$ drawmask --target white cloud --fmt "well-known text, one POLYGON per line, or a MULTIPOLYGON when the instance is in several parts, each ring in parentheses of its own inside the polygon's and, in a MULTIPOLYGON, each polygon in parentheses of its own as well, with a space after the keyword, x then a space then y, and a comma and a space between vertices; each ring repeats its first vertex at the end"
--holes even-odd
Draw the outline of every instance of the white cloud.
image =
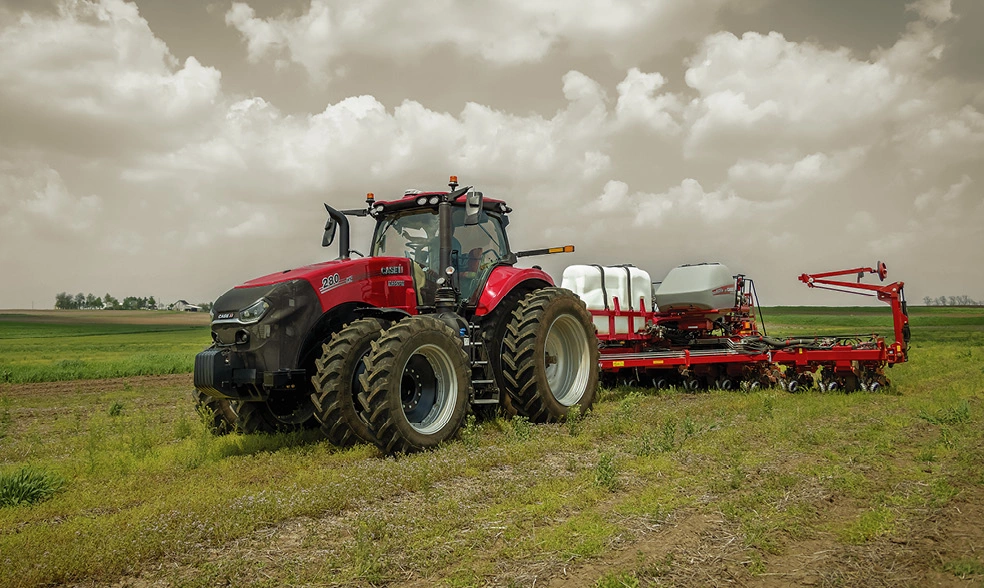
MULTIPOLYGON (((577 254, 544 261, 545 266, 586 261, 631 262, 658 272, 678 263, 719 259, 759 277, 775 301, 800 300, 798 284, 785 282, 799 272, 869 262, 887 249, 900 272, 925 272, 913 260, 933 259, 934 272, 965 265, 981 248, 980 164, 984 154, 984 115, 966 99, 975 92, 940 77, 932 53, 944 45, 935 3, 911 9, 921 16, 892 47, 863 58, 816 43, 789 41, 779 33, 709 34, 688 61, 685 79, 627 64, 617 84, 573 70, 555 79, 556 110, 544 114, 495 108, 462 89, 461 108, 445 112, 424 96, 390 104, 371 93, 338 97, 310 112, 222 91, 219 72, 191 57, 180 64, 130 3, 66 2, 55 16, 30 16, 0 24, 0 111, 5 135, 0 150, 0 256, 22 282, 31 280, 37 257, 20 259, 10 252, 31 248, 48 264, 81 279, 167 284, 174 296, 204 299, 247 277, 331 256, 318 248, 324 201, 356 207, 367 190, 389 199, 405 188, 439 188, 451 172, 514 206, 511 241, 519 248, 575 242, 577 254), (58 257, 51 235, 75 239, 93 264, 74 264, 58 257), (113 268, 140 259, 122 278, 113 268), (232 252, 228 256, 200 255, 205 250, 232 252)), ((316 3, 296 17, 257 18, 248 5, 235 3, 226 17, 246 38, 254 59, 287 59, 315 71, 343 67, 347 51, 392 60, 424 58, 427 51, 451 49, 475 61, 476 77, 491 66, 530 67, 553 50, 611 58, 622 54, 653 55, 643 38, 677 26, 666 42, 699 30, 678 20, 697 7, 653 0, 632 17, 626 3, 589 3, 584 14, 508 2, 468 7, 445 5, 447 21, 435 20, 434 8, 379 2, 316 3), (478 20, 469 10, 488 10, 478 20)), ((703 4, 710 12, 724 0, 703 4)))
POLYGON ((5 230, 23 234, 36 230, 56 235, 66 232, 81 233, 92 227, 102 211, 102 199, 96 195, 77 196, 69 191, 59 173, 48 167, 31 169, 19 168, 8 165, 0 165, 0 210, 4 211, 0 224, 5 230))
POLYGON ((959 214, 956 203, 973 183, 972 178, 965 173, 957 182, 952 184, 945 190, 935 187, 918 195, 912 202, 919 213, 934 215, 946 214, 951 217, 959 214))
POLYGON ((952 11, 951 0, 920 0, 906 5, 906 11, 916 11, 922 18, 934 23, 940 23, 945 22, 954 18, 954 14, 952 11))
POLYGON ((0 28, 0 105, 13 128, 7 142, 43 143, 85 153, 126 150, 136 145, 142 148, 176 144, 208 120, 220 91, 220 72, 202 65, 192 56, 179 65, 164 43, 154 35, 134 4, 120 0, 82 1, 60 3, 57 16, 27 15, 0 28))
POLYGON ((191 143, 176 152, 149 159, 126 177, 158 182, 162 174, 191 172, 216 177, 239 175, 231 184, 241 191, 238 198, 266 198, 270 192, 296 196, 343 186, 359 186, 369 179, 389 181, 426 169, 455 170, 459 175, 483 178, 487 181, 532 182, 563 176, 591 178, 606 170, 611 160, 602 150, 610 126, 602 90, 595 81, 573 70, 563 77, 563 91, 568 104, 550 119, 536 115, 518 116, 469 102, 457 116, 428 109, 408 99, 390 111, 371 96, 352 97, 330 105, 317 115, 289 116, 261 99, 254 98, 230 104, 222 127, 205 142, 191 143), (157 173, 148 173, 147 165, 158 168, 157 173))
POLYGON ((769 162, 757 160, 740 159, 727 170, 729 185, 745 198, 752 200, 797 199, 803 200, 811 196, 813 192, 840 181, 863 164, 868 151, 868 147, 860 146, 828 154, 820 152, 809 154, 795 161, 779 160, 769 162))
POLYGON ((493 0, 481 3, 455 2, 405 3, 394 0, 378 0, 373 2, 312 0, 307 10, 299 15, 285 14, 270 18, 259 18, 249 4, 235 1, 226 14, 226 23, 238 30, 247 44, 249 58, 255 62, 268 57, 300 64, 314 79, 327 79, 335 62, 348 53, 408 60, 448 46, 462 56, 501 66, 535 63, 561 47, 570 54, 606 54, 620 63, 637 59, 641 50, 664 51, 680 40, 700 38, 714 20, 716 11, 729 0, 702 0, 686 3, 669 0, 585 0, 574 6, 562 0, 528 2, 521 0, 493 0))
POLYGON ((640 125, 662 134, 677 134, 680 129, 679 118, 683 109, 680 98, 676 94, 666 93, 656 95, 656 91, 665 85, 666 79, 659 73, 643 73, 637 68, 631 68, 626 77, 617 87, 619 98, 614 112, 622 125, 640 125))
POLYGON ((730 33, 718 33, 707 38, 691 61, 686 74, 687 84, 697 92, 698 98, 691 102, 688 111, 691 129, 687 142, 687 153, 694 157, 741 152, 766 154, 796 146, 802 149, 828 149, 878 132, 886 115, 902 95, 908 78, 882 63, 855 60, 846 49, 828 50, 808 42, 791 42, 775 31, 766 35, 750 32, 738 37, 730 33))
POLYGON ((624 181, 612 180, 606 183, 601 194, 594 199, 592 208, 601 213, 613 213, 613 217, 630 216, 635 226, 650 229, 658 229, 668 226, 687 227, 695 232, 714 231, 728 224, 747 220, 762 212, 766 206, 775 209, 784 205, 780 203, 763 203, 742 198, 729 188, 725 186, 707 192, 697 179, 687 178, 662 193, 637 192, 630 194, 629 187, 624 181))

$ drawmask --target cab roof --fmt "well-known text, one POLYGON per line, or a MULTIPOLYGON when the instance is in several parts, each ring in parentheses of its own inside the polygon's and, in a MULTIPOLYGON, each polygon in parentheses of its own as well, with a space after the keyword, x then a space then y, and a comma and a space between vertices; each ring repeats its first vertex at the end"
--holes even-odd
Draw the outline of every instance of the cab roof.
MULTIPOLYGON (((416 208, 431 208, 437 204, 423 203, 418 202, 421 198, 428 199, 433 196, 442 196, 450 193, 446 191, 413 192, 409 191, 402 198, 395 200, 376 200, 369 208, 377 212, 388 212, 416 208), (379 210, 380 205, 383 209, 379 210)), ((483 209, 494 212, 509 213, 512 209, 505 204, 501 199, 483 198, 483 209)), ((451 204, 458 205, 464 205, 467 195, 461 195, 451 204)))

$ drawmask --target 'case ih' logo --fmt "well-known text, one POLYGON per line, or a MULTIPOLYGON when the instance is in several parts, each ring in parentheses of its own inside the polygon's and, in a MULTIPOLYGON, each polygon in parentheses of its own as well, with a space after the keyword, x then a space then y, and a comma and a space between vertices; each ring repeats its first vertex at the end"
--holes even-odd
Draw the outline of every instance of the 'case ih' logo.
POLYGON ((215 317, 219 320, 231 319, 235 316, 235 312, 224 312, 222 313, 218 313, 215 317))
POLYGON ((402 273, 404 269, 399 264, 395 266, 391 266, 383 267, 381 271, 381 275, 398 275, 402 273))
POLYGON ((735 290, 735 285, 730 285, 726 286, 719 287, 713 290, 712 291, 712 295, 718 295, 733 294, 735 290))

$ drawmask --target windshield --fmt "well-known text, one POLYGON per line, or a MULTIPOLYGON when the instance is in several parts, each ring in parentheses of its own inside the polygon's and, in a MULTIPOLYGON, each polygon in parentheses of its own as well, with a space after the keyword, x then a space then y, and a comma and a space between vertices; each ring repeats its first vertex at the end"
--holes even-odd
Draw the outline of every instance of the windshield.
MULTIPOLYGON (((483 212, 479 223, 475 225, 464 225, 465 211, 463 207, 457 206, 452 209, 452 261, 457 272, 462 299, 468 299, 494 265, 508 256, 508 246, 502 226, 502 219, 498 214, 483 212)), ((428 277, 440 275, 439 256, 438 213, 436 209, 418 209, 388 216, 377 225, 371 251, 371 256, 392 256, 412 259, 428 272, 428 277)))
POLYGON ((403 213, 387 217, 378 224, 375 233, 371 253, 373 257, 385 256, 410 258, 423 266, 436 270, 439 261, 438 216, 437 211, 424 210, 403 213))

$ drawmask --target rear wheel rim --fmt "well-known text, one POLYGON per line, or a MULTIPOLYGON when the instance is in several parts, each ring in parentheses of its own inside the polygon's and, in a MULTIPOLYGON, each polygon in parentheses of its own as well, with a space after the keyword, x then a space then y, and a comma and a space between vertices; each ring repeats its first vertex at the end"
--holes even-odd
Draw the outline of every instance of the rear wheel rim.
POLYGON ((550 392, 561 405, 572 406, 581 400, 586 390, 590 374, 590 352, 587 333, 583 326, 573 315, 562 315, 554 320, 547 332, 544 345, 545 375, 550 392))
POLYGON ((448 424, 454 412, 455 399, 458 395, 458 384, 451 357, 442 349, 435 345, 428 344, 420 347, 409 357, 403 371, 400 384, 401 402, 404 416, 411 427, 417 432, 424 435, 435 434, 448 424))

